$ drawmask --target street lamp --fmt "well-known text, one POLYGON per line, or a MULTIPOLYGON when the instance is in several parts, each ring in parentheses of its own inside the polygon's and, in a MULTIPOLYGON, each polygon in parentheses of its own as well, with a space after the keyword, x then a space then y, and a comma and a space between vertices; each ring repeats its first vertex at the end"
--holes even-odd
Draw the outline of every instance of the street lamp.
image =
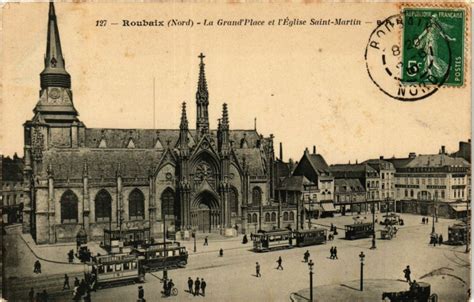
POLYGON ((308 264, 309 268, 310 284, 310 302, 313 302, 313 273, 314 275, 313 268, 314 264, 311 258, 308 264))
POLYGON ((435 234, 435 198, 433 198, 433 209, 432 213, 433 211, 432 216, 433 216, 432 219, 432 234, 435 234))
POLYGON ((372 236, 372 244, 371 249, 376 249, 376 240, 375 223, 375 201, 372 201, 372 225, 373 229, 372 236))
POLYGON ((196 246, 196 234, 195 230, 193 230, 192 235, 192 236, 194 240, 194 244, 193 251, 195 252, 197 251, 196 246))
POLYGON ((361 252, 359 256, 360 258, 360 265, 361 263, 360 270, 360 291, 363 291, 363 272, 364 260, 365 256, 363 252, 361 252))

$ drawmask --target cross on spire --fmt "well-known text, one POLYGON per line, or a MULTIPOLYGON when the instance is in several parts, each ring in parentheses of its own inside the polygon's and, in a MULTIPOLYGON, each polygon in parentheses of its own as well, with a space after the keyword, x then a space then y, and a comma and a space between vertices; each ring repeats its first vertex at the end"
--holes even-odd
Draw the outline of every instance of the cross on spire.
POLYGON ((200 63, 203 64, 204 64, 203 60, 205 57, 205 55, 201 52, 199 56, 197 57, 200 58, 200 63))

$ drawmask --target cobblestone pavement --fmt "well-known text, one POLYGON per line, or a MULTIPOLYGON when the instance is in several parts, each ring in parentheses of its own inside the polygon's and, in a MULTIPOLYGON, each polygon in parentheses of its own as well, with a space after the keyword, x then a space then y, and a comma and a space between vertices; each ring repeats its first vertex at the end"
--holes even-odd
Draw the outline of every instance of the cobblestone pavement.
MULTIPOLYGON (((405 226, 400 227, 397 237, 391 240, 377 240, 377 249, 371 250, 371 239, 364 239, 349 241, 342 239, 344 232, 340 231, 336 239, 323 245, 261 253, 251 252, 251 244, 241 245, 241 237, 219 240, 214 239, 209 241, 209 246, 203 246, 203 240, 199 239, 196 244, 197 252, 193 253, 193 241, 183 242, 190 254, 187 268, 169 271, 169 277, 173 279, 179 291, 178 296, 165 299, 171 301, 204 300, 213 301, 290 301, 290 293, 299 293, 304 296, 309 286, 308 266, 302 262, 303 253, 308 249, 315 264, 314 285, 317 289, 325 285, 328 293, 344 294, 340 288, 341 284, 346 284, 345 291, 354 291, 353 295, 361 295, 351 288, 351 282, 359 281, 360 267, 359 254, 362 250, 365 255, 364 277, 368 280, 388 280, 403 287, 403 283, 396 280, 403 279, 402 270, 409 264, 412 269, 412 279, 430 283, 432 292, 438 293, 441 301, 465 301, 470 270, 468 254, 464 254, 464 247, 440 246, 434 247, 428 245, 431 224, 421 224, 421 216, 403 215, 405 226), (207 284, 206 297, 194 297, 185 291, 187 277, 206 279, 207 284), (330 246, 337 246, 339 260, 329 260, 329 250, 330 246), (255 278, 255 264, 258 260, 261 266, 262 278, 255 278), (283 260, 284 270, 276 270, 276 261, 280 255, 283 260), (224 248, 224 257, 218 257, 219 248, 224 248)), ((94 301, 136 301, 138 284, 96 291, 92 297, 94 301)), ((160 292, 162 287, 160 280, 161 272, 146 275, 146 281, 143 285, 147 301, 162 300, 160 292)), ((353 222, 351 216, 315 220, 312 222, 328 226, 332 223, 342 228, 344 224, 353 222)), ((27 263, 20 268, 31 270, 35 258, 26 252, 27 246, 18 245, 20 253, 27 263)), ((442 231, 443 237, 447 238, 447 228, 454 220, 439 219, 436 228, 438 233, 442 231)), ((54 267, 52 263, 48 270, 56 272, 66 267, 54 267)), ((329 296, 316 296, 322 301, 332 301, 329 296)), ((373 299, 363 294, 360 301, 370 301, 373 299)), ((52 251, 55 247, 46 247, 52 251)), ((366 219, 371 220, 370 214, 366 219)), ((325 295, 321 289, 320 294, 325 295)), ((382 300, 380 296, 376 301, 382 300)))

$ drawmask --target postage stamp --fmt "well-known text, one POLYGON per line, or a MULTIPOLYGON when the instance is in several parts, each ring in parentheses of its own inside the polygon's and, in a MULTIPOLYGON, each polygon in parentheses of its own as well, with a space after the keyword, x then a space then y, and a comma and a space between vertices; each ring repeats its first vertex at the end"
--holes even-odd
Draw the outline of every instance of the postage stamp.
POLYGON ((464 44, 466 13, 464 9, 442 8, 405 8, 402 13, 404 26, 403 25, 402 58, 402 81, 404 84, 421 83, 425 83, 429 85, 435 85, 441 82, 446 86, 462 86, 464 82, 464 44))

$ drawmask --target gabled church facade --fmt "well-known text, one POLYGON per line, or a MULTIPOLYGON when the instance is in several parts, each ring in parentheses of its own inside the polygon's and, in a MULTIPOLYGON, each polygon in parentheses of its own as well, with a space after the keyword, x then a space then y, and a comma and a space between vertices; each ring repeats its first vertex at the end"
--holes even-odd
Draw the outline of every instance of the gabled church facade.
POLYGON ((44 60, 45 67, 40 76, 41 88, 33 118, 24 124, 25 183, 24 212, 24 231, 32 234, 37 243, 51 243, 73 241, 79 230, 84 229, 90 238, 102 239, 104 229, 125 229, 150 228, 153 236, 161 235, 166 220, 166 228, 175 230, 194 229, 204 232, 222 232, 229 228, 236 228, 244 232, 258 222, 260 228, 265 209, 271 209, 278 214, 278 226, 282 227, 280 220, 283 216, 281 206, 271 204, 274 188, 274 159, 273 136, 264 137, 255 130, 231 130, 229 110, 225 103, 222 107, 222 115, 215 130, 210 128, 208 113, 209 96, 205 73, 204 55, 200 55, 198 83, 196 95, 197 116, 195 129, 190 129, 186 111, 186 104, 183 103, 179 129, 100 129, 87 127, 78 117, 78 112, 74 106, 70 75, 66 71, 54 5, 50 2, 46 54, 44 60))

